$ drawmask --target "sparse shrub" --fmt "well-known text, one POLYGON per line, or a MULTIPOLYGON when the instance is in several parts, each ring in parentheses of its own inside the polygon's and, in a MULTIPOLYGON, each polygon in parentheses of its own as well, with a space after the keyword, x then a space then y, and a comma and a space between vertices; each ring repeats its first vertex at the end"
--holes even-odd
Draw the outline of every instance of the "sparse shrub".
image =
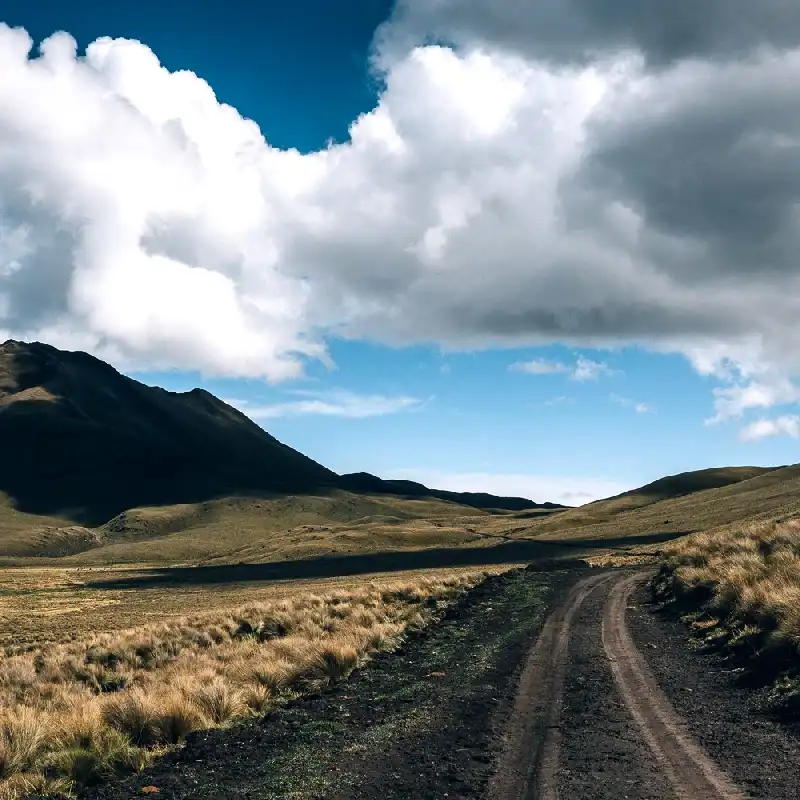
MULTIPOLYGON (((665 563, 651 585, 656 599, 676 602, 684 607, 704 608, 718 623, 703 634, 709 646, 725 648, 756 671, 765 682, 778 680, 778 685, 797 686, 794 676, 800 674, 800 520, 786 522, 752 524, 711 533, 698 533, 673 543, 664 549, 665 563)), ((793 701, 793 691, 775 691, 782 707, 800 712, 800 704, 793 701)))
POLYGON ((288 614, 284 613, 263 619, 259 626, 258 633, 259 639, 263 642, 271 639, 284 637, 288 635, 292 632, 294 626, 294 622, 288 614))
POLYGON ((259 684, 246 686, 242 693, 243 700, 249 710, 257 714, 261 715, 272 709, 275 706, 273 694, 267 686, 259 684))
POLYGON ((327 642, 320 648, 314 668, 326 682, 334 683, 344 679, 358 664, 359 657, 358 650, 350 642, 327 642))
POLYGON ((220 725, 243 713, 245 706, 241 693, 237 690, 232 688, 223 678, 218 678, 212 682, 198 687, 193 700, 201 710, 213 723, 220 725))
POLYGON ((45 722, 42 716, 33 709, 21 706, 5 711, 0 718, 0 777, 6 777, 29 770, 36 765, 37 758, 41 754, 45 739, 45 722))
POLYGON ((289 687, 297 675, 297 664, 285 658, 266 658, 258 662, 245 664, 238 671, 241 683, 254 683, 263 687, 273 694, 277 694, 289 687))
POLYGON ((157 723, 160 744, 175 744, 184 741, 187 736, 194 731, 209 727, 209 722, 220 723, 199 701, 199 697, 191 697, 180 691, 173 691, 157 700, 159 710, 157 723))
POLYGON ((112 777, 128 772, 140 771, 146 766, 148 759, 147 752, 140 747, 134 746, 126 735, 116 730, 102 726, 91 740, 80 746, 74 746, 53 752, 45 763, 45 771, 66 777, 79 786, 90 786, 112 777))
POLYGON ((153 700, 140 688, 136 688, 111 697, 104 703, 102 710, 102 716, 105 723, 112 728, 124 734, 135 744, 141 746, 153 745, 159 743, 158 714, 154 706, 153 700))

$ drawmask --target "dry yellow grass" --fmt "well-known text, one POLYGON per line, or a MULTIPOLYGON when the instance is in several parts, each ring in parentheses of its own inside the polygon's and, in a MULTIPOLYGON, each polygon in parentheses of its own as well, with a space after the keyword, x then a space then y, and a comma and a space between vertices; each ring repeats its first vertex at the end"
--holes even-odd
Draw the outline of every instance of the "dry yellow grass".
POLYGON ((179 744, 191 731, 223 725, 245 715, 264 714, 288 697, 319 690, 347 676, 352 669, 377 652, 394 648, 408 630, 422 627, 486 573, 452 572, 398 581, 377 580, 324 593, 294 590, 271 602, 256 602, 79 638, 74 641, 27 647, 21 642, 8 647, 0 659, 0 796, 4 800, 36 791, 67 791, 123 771, 141 769, 151 757, 179 744))
MULTIPOLYGON (((738 529, 745 522, 781 522, 800 516, 800 464, 764 472, 759 470, 751 477, 746 476, 755 470, 748 468, 731 468, 732 478, 744 478, 718 488, 703 488, 703 482, 698 482, 697 491, 660 500, 657 496, 644 498, 634 493, 618 498, 604 500, 544 518, 514 531, 514 536, 557 540, 562 539, 615 539, 657 532, 687 532, 738 529), (637 507, 645 498, 653 501, 637 507)), ((695 473, 687 473, 685 477, 689 479, 695 473)))
POLYGON ((132 508, 97 528, 84 528, 65 519, 32 516, 15 510, 11 502, 0 493, 0 558, 11 564, 33 563, 36 558, 58 558, 73 565, 212 563, 248 562, 448 545, 481 544, 481 532, 505 521, 505 517, 435 499, 407 499, 388 496, 364 496, 341 492, 327 494, 262 498, 231 497, 195 504, 132 508))
POLYGON ((673 597, 692 607, 702 608, 706 613, 693 618, 693 624, 706 638, 735 651, 763 674, 766 680, 778 680, 781 702, 800 709, 800 689, 795 682, 800 666, 800 519, 778 523, 761 522, 729 527, 716 532, 695 534, 672 543, 664 549, 665 564, 654 583, 655 591, 664 597, 673 597))

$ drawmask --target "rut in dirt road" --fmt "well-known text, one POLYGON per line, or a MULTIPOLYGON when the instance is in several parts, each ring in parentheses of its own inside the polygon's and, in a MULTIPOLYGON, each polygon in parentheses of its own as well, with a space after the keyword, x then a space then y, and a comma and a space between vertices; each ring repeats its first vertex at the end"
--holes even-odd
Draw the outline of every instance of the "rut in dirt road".
POLYGON ((489 793, 490 800, 580 800, 576 788, 586 800, 597 797, 678 798, 682 800, 744 800, 747 795, 732 782, 696 742, 660 688, 630 636, 625 619, 628 598, 644 574, 608 572, 588 576, 576 584, 564 602, 551 613, 527 659, 489 793), (588 664, 574 661, 569 642, 574 635, 576 647, 609 677, 600 694, 584 676, 588 664), (573 751, 578 743, 583 765, 597 778, 577 788, 572 771, 578 762, 573 751), (573 685, 569 705, 579 704, 565 716, 564 689, 567 676, 573 685), (578 685, 595 694, 582 695, 578 685))
POLYGON ((557 800, 556 773, 558 764, 559 738, 558 722, 566 668, 569 637, 573 621, 585 599, 598 587, 612 579, 613 575, 607 573, 586 577, 574 587, 564 602, 549 617, 529 655, 521 677, 518 692, 495 775, 490 785, 489 797, 493 800, 527 800, 534 797, 543 800, 557 800))
POLYGON ((677 797, 688 800, 745 800, 745 793, 733 784, 708 755, 692 738, 686 726, 658 685, 649 667, 633 642, 627 627, 625 616, 628 599, 642 576, 634 575, 618 580, 613 586, 606 605, 602 628, 603 645, 617 686, 631 715, 638 725, 644 738, 671 784, 677 797))

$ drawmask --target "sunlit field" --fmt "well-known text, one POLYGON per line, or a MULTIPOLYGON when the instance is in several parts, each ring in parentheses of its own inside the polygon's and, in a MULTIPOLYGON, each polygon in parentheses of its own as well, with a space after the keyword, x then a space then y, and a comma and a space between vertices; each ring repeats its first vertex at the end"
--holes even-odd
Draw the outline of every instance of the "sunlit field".
POLYGON ((70 793, 84 785, 144 767, 150 759, 181 743, 192 731, 227 725, 247 716, 262 715, 293 697, 325 689, 377 653, 393 650, 410 631, 423 628, 488 572, 450 570, 275 584, 116 591, 93 589, 83 570, 6 570, 0 577, 0 624, 3 632, 0 676, 0 798, 22 798, 27 792, 70 793))

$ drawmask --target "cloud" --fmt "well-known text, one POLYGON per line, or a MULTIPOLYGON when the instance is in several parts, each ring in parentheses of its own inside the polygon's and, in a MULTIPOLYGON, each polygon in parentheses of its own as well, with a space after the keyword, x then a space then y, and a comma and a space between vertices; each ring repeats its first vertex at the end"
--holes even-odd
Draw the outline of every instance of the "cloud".
POLYGON ((600 377, 616 374, 605 362, 597 362, 580 356, 577 362, 571 377, 575 380, 582 381, 596 380, 600 377))
POLYGON ((566 365, 560 362, 548 361, 544 359, 536 359, 526 362, 516 362, 509 367, 510 370, 536 375, 555 374, 569 372, 570 368, 566 365))
POLYGON ((558 396, 551 398, 544 402, 544 406, 555 406, 559 405, 572 404, 575 402, 574 398, 567 396, 558 396))
POLYGON ((632 408, 637 413, 643 414, 646 413, 652 413, 653 411, 652 407, 647 403, 639 401, 638 402, 630 398, 622 396, 612 393, 609 397, 610 401, 624 408, 632 408))
POLYGON ((544 59, 560 63, 585 63, 627 49, 639 51, 654 65, 663 66, 685 58, 729 59, 740 56, 757 47, 771 46, 779 49, 795 45, 800 38, 800 12, 793 0, 764 0, 757 4, 744 0, 706 0, 702 3, 680 0, 664 3, 659 0, 617 0, 612 4, 599 4, 590 0, 539 0, 534 4, 520 0, 399 0, 390 24, 383 29, 384 47, 391 52, 402 52, 412 43, 436 37, 464 46, 482 45, 515 52, 534 59, 544 59))
POLYGON ((536 359, 525 362, 516 362, 509 367, 510 370, 536 375, 568 373, 571 379, 582 382, 597 379, 602 376, 608 376, 618 374, 604 362, 599 362, 580 356, 572 367, 561 362, 549 361, 545 359, 536 359))
POLYGON ((520 496, 538 502, 553 502, 568 505, 580 505, 624 492, 635 487, 630 484, 594 477, 584 478, 517 474, 473 473, 452 473, 417 468, 392 470, 381 476, 387 479, 405 479, 417 481, 433 488, 455 491, 484 492, 502 496, 520 496))
POLYGON ((380 34, 375 57, 384 84, 376 107, 352 122, 349 141, 310 155, 271 147, 254 123, 216 99, 210 86, 190 72, 168 72, 140 42, 99 39, 80 57, 66 33, 49 38, 34 59, 26 33, 0 27, 0 335, 78 345, 120 363, 278 380, 299 375, 307 359, 326 359, 326 337, 367 339, 395 346, 430 343, 453 349, 560 344, 582 348, 632 346, 685 354, 697 368, 726 383, 716 400, 723 405, 770 370, 770 382, 799 375, 800 276, 795 265, 800 246, 800 110, 795 102, 800 73, 800 8, 787 0, 639 3, 628 0, 600 13, 588 0, 527 4, 514 0, 407 0, 380 34), (457 47, 419 45, 436 37, 457 47))
POLYGON ((740 434, 741 439, 746 442, 755 442, 767 437, 785 435, 794 438, 800 438, 800 416, 794 415, 788 415, 773 419, 762 419, 752 422, 743 429, 740 434))
POLYGON ((708 420, 706 424, 713 424, 742 416, 744 412, 758 408, 763 409, 800 402, 800 388, 796 387, 792 382, 781 376, 768 376, 759 380, 753 380, 748 383, 740 383, 714 390, 716 416, 708 420))
POLYGON ((305 395, 302 399, 274 404, 258 405, 242 400, 225 400, 232 405, 254 420, 312 415, 356 419, 383 416, 419 409, 423 403, 417 398, 401 396, 395 397, 380 395, 362 395, 345 391, 333 391, 324 393, 302 392, 293 393, 305 395))

